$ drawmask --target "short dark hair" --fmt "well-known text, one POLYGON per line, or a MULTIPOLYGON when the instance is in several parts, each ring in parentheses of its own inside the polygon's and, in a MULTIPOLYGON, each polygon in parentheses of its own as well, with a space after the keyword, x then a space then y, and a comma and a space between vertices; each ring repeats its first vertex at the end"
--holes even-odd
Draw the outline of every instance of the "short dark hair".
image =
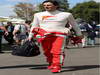
POLYGON ((7 22, 7 24, 12 25, 12 22, 7 22))
POLYGON ((49 2, 56 6, 59 6, 59 3, 57 1, 53 1, 49 0, 51 1, 47 0, 43 2, 42 5, 45 3, 49 2))
POLYGON ((31 24, 31 21, 30 20, 26 20, 25 23, 27 24, 31 24))

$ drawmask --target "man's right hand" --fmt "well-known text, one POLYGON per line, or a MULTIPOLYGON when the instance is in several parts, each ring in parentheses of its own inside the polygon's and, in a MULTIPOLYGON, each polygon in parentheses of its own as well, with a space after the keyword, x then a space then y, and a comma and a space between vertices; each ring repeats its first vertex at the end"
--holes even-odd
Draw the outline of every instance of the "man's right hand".
POLYGON ((30 37, 28 37, 27 40, 31 41, 33 39, 30 37))

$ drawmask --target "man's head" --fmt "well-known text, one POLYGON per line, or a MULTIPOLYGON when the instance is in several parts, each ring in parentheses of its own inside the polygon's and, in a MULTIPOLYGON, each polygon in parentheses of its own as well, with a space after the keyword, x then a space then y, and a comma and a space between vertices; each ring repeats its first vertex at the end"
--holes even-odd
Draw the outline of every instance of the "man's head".
POLYGON ((7 22, 7 25, 12 25, 12 22, 7 22))
POLYGON ((31 24, 31 21, 30 20, 26 20, 25 23, 29 25, 31 24))
POLYGON ((53 11, 59 8, 59 5, 57 1, 44 1, 42 4, 45 10, 48 11, 53 11))

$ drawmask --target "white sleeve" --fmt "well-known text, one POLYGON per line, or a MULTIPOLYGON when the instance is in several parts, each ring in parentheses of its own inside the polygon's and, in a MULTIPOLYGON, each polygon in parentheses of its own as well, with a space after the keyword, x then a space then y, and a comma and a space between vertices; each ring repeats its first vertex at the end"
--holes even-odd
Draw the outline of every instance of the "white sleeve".
POLYGON ((37 14, 34 14, 34 18, 32 23, 31 23, 33 28, 38 27, 39 27, 39 21, 37 15, 39 14, 35 13, 37 14))
POLYGON ((33 32, 32 34, 32 31, 34 27, 32 26, 30 30, 29 36, 27 37, 32 38, 34 34, 33 32))
POLYGON ((14 30, 19 30, 19 26, 21 25, 15 25, 14 30))
POLYGON ((34 18, 32 24, 31 22, 32 26, 30 30, 29 37, 29 38, 33 37, 34 33, 33 35, 32 31, 34 28, 39 27, 39 21, 37 15, 38 14, 34 14, 34 18))
POLYGON ((68 16, 68 21, 71 25, 72 27, 75 31, 77 36, 83 35, 82 34, 79 27, 74 18, 72 14, 70 12, 69 18, 68 16))

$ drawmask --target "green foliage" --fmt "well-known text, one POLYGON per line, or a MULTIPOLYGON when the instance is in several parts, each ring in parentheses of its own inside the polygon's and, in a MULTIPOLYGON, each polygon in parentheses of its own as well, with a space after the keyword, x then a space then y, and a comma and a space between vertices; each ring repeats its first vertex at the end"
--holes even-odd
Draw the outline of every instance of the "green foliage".
POLYGON ((38 5, 40 13, 42 11, 44 11, 43 5, 41 4, 38 5))
MULTIPOLYGON (((87 22, 92 21, 96 21, 94 22, 99 23, 99 13, 100 15, 99 7, 100 3, 94 2, 96 1, 91 1, 80 3, 79 3, 74 7, 71 9, 69 9, 69 7, 68 0, 55 0, 58 1, 60 4, 61 10, 65 11, 69 11, 69 12, 73 13, 73 14, 75 18, 80 18, 87 21, 87 22)), ((36 10, 35 9, 33 5, 28 3, 29 4, 25 3, 19 3, 15 5, 14 10, 18 17, 26 19, 31 19, 32 21, 34 13, 44 11, 44 9, 42 5, 42 4, 37 5, 37 7, 40 9, 36 10)))
POLYGON ((64 11, 68 11, 69 7, 68 1, 66 0, 56 0, 59 2, 60 6, 60 8, 64 11))
POLYGON ((74 14, 75 18, 81 18, 87 21, 87 22, 94 21, 97 23, 99 23, 99 16, 100 12, 99 9, 99 5, 100 3, 97 3, 93 1, 89 1, 89 2, 80 3, 78 4, 73 8, 72 9, 72 13, 74 14))

